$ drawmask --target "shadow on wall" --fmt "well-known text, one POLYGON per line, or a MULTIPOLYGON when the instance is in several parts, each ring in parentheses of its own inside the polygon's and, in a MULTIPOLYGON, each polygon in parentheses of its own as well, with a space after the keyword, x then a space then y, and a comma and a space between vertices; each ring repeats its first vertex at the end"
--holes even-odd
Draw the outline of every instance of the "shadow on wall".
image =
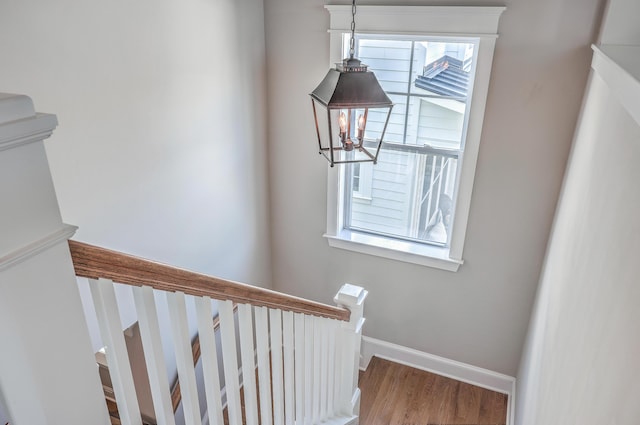
POLYGON ((0 394, 0 424, 4 425, 8 423, 9 419, 8 420, 8 416, 5 412, 4 404, 4 398, 1 392, 0 394))

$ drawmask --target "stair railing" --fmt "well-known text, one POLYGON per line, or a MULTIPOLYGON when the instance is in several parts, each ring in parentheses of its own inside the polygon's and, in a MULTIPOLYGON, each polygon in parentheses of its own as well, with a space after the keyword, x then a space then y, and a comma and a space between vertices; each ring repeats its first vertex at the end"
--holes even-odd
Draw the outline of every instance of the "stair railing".
POLYGON ((68 241, 76 275, 89 279, 92 297, 105 350, 120 420, 125 425, 141 425, 142 421, 124 339, 113 282, 132 286, 157 424, 176 424, 172 402, 154 292, 164 293, 167 301, 185 424, 203 424, 203 410, 211 424, 223 424, 223 408, 227 410, 229 425, 285 425, 345 424, 357 421, 360 393, 357 386, 363 306, 368 291, 345 283, 334 299, 338 306, 331 306, 261 288, 204 275, 74 241, 68 241), (187 297, 193 297, 200 346, 206 408, 200 406, 191 339, 188 328, 187 297), (218 348, 213 325, 212 300, 217 300, 220 340, 218 348), (224 398, 221 390, 220 369, 224 378, 224 398), (234 302, 238 311, 234 315, 234 302), (237 361, 240 357, 240 372, 237 361))
POLYGON ((193 361, 185 300, 194 301, 202 363, 208 424, 222 424, 222 398, 221 377, 225 377, 226 408, 230 425, 243 424, 243 404, 246 424, 281 425, 309 425, 321 422, 343 424, 357 419, 359 392, 355 386, 365 290, 345 284, 336 297, 338 308, 250 286, 197 274, 76 242, 67 242, 77 229, 62 222, 43 143, 58 124, 55 115, 36 113, 32 101, 26 96, 0 93, 0 191, 2 198, 0 229, 0 310, 0 399, 12 424, 109 425, 109 417, 78 289, 76 275, 88 278, 102 336, 121 423, 138 425, 142 423, 114 290, 114 281, 132 286, 157 424, 175 424, 155 297, 160 292, 169 303, 170 333, 174 341, 185 424, 203 423, 193 361), (220 349, 212 326, 213 299, 218 300, 220 349), (239 379, 236 345, 236 329, 238 333, 243 379, 239 379), (234 315, 233 303, 239 304, 234 315))

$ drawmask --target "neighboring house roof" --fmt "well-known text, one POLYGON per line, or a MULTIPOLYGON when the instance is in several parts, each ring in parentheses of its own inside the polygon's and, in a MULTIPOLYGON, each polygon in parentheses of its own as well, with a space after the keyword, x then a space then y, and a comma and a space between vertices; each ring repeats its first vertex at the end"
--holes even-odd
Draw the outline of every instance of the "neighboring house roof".
POLYGON ((425 66, 422 75, 417 76, 415 83, 416 87, 441 95, 466 98, 469 84, 469 72, 464 69, 469 67, 468 64, 458 59, 446 55, 433 62, 425 66))

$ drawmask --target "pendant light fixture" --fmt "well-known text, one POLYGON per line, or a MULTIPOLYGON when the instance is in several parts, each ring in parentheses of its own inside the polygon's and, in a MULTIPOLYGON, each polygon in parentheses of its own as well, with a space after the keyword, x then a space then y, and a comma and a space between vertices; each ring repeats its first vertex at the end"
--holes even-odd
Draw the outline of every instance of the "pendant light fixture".
POLYGON ((330 69, 322 81, 311 94, 312 104, 318 139, 319 153, 325 156, 332 168, 335 164, 345 163, 370 162, 376 163, 390 116, 393 104, 380 85, 373 72, 368 71, 368 67, 355 57, 355 24, 356 4, 353 0, 349 57, 336 64, 336 69, 330 69), (370 127, 369 134, 374 134, 379 137, 365 140, 368 123, 370 127))

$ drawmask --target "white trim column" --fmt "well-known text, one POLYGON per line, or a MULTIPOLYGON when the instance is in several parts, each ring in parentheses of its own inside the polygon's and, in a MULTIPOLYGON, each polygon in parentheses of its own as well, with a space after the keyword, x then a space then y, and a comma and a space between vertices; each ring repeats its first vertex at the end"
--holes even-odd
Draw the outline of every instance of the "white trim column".
POLYGON ((78 291, 67 240, 75 231, 75 227, 63 224, 61 218, 43 143, 57 125, 55 115, 35 113, 30 97, 0 93, 0 392, 13 425, 30 424, 66 424, 70 425, 109 424, 108 415, 78 291))
POLYGON ((358 416, 360 408, 360 390, 358 386, 358 379, 362 334, 362 327, 365 321, 363 315, 364 301, 368 294, 364 288, 346 283, 342 286, 334 298, 334 302, 339 306, 349 309, 351 313, 349 322, 342 322, 342 331, 341 339, 337 345, 342 367, 342 382, 340 386, 339 399, 337 404, 342 414, 347 415, 358 416))

